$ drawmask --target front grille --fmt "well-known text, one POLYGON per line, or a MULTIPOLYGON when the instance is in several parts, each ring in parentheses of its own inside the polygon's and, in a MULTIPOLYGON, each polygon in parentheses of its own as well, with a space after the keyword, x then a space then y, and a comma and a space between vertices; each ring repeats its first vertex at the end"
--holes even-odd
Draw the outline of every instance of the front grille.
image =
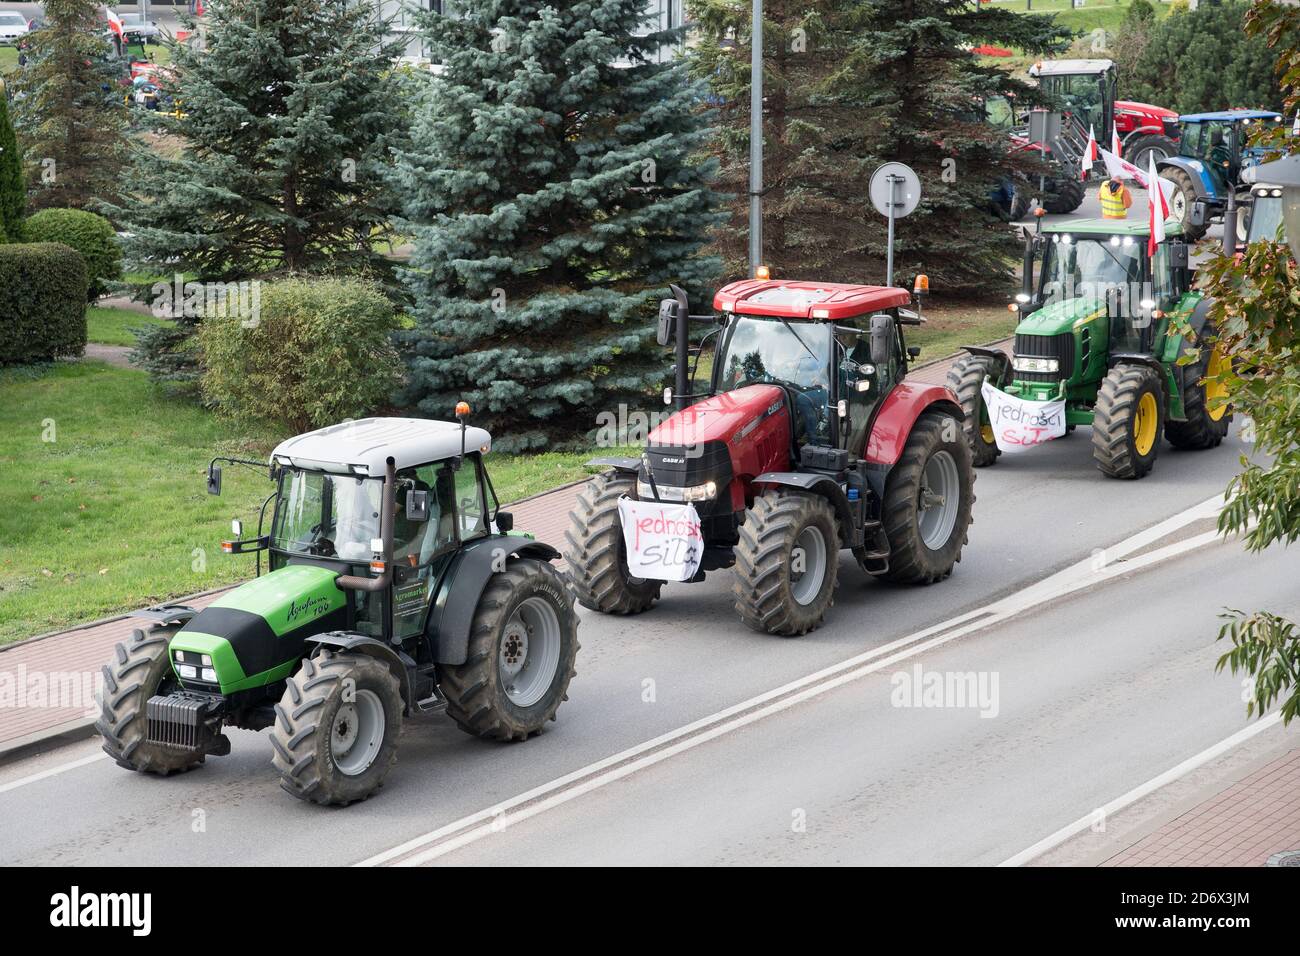
POLYGON ((147 736, 148 742, 179 750, 193 750, 198 748, 204 715, 211 704, 206 699, 181 694, 174 694, 166 696, 158 695, 147 700, 147 736))
POLYGON ((1028 372, 1013 370, 1012 377, 1018 381, 1052 383, 1068 379, 1073 375, 1075 359, 1075 340, 1072 332, 1066 332, 1051 336, 1020 334, 1015 335, 1014 350, 1015 356, 1058 359, 1059 372, 1028 372))
POLYGON ((730 514, 731 509, 729 487, 733 475, 729 447, 723 441, 711 440, 692 446, 648 446, 644 452, 640 477, 647 481, 647 464, 652 468, 656 486, 667 488, 693 487, 711 480, 717 484, 718 493, 716 499, 696 503, 696 508, 701 517, 730 514))

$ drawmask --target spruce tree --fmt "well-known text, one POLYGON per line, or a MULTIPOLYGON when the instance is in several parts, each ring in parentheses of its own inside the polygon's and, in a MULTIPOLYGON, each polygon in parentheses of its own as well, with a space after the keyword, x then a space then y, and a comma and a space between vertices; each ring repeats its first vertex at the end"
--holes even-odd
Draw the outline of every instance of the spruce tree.
POLYGON ((21 157, 15 133, 10 118, 5 83, 0 79, 0 242, 19 241, 25 204, 25 189, 21 157))
MULTIPOLYGON (((149 277, 134 293, 147 298, 155 281, 170 282, 178 272, 196 281, 228 282, 287 274, 324 273, 368 274, 385 285, 392 276, 388 261, 376 249, 393 211, 383 171, 404 121, 393 57, 399 52, 374 4, 363 0, 214 0, 206 5, 203 49, 171 43, 172 63, 161 84, 180 106, 180 115, 152 114, 152 130, 180 144, 179 151, 159 150, 157 140, 145 137, 133 148, 129 195, 106 210, 129 235, 124 250, 127 269, 149 277)), ((191 391, 197 388, 199 357, 194 335, 198 317, 186 316, 142 334, 136 357, 154 378, 191 391)))
POLYGON ((430 14, 423 23, 442 73, 430 80, 417 105, 411 148, 398 154, 394 187, 405 200, 405 225, 416 241, 408 279, 416 325, 398 339, 408 357, 409 383, 403 399, 430 417, 448 417, 459 398, 470 401, 477 420, 497 432, 501 449, 529 449, 577 439, 595 429, 597 415, 627 401, 641 406, 664 379, 668 357, 654 342, 656 302, 674 281, 700 297, 710 292, 719 262, 696 255, 716 219, 711 163, 694 161, 707 136, 703 91, 679 61, 655 63, 657 50, 675 37, 660 32, 637 38, 645 24, 644 0, 593 0, 564 4, 522 0, 471 0, 456 4, 456 19, 430 14))
POLYGON ((105 35, 105 20, 96 0, 45 0, 45 27, 27 36, 27 65, 11 74, 15 125, 25 158, 29 205, 34 209, 54 207, 83 208, 116 195, 125 157, 126 110, 121 82, 125 74, 105 35))
MULTIPOLYGON (((777 277, 882 283, 885 279, 886 223, 869 201, 868 186, 872 171, 886 160, 906 163, 918 173, 923 194, 919 208, 896 226, 895 283, 907 282, 917 272, 929 273, 937 291, 988 290, 998 275, 1007 275, 1019 245, 989 202, 999 183, 1015 177, 1033 163, 1008 152, 1008 138, 984 121, 983 103, 1006 96, 1023 105, 1035 102, 1036 91, 968 51, 983 44, 1014 47, 1031 54, 1061 50, 1069 34, 1050 17, 977 7, 966 0, 768 0, 764 5, 764 115, 763 258, 777 277)), ((712 82, 723 119, 715 148, 722 165, 721 187, 734 194, 729 223, 716 233, 716 245, 733 274, 743 271, 746 261, 749 159, 750 7, 730 0, 696 0, 690 9, 698 21, 700 41, 693 53, 698 73, 712 82)))

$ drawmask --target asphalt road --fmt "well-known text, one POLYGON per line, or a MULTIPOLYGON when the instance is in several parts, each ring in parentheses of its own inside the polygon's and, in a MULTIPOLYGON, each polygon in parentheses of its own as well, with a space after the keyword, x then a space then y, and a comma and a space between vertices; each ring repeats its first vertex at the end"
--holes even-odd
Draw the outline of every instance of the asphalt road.
MULTIPOLYGON (((1212 675, 1214 616, 1223 604, 1284 610, 1300 565, 1285 552, 1248 561, 1225 546, 1136 576, 962 639, 905 665, 999 672, 1003 698, 998 718, 980 718, 967 711, 893 710, 876 676, 812 700, 500 834, 465 850, 467 860, 788 860, 977 863, 1017 851, 1094 806, 1190 755, 1245 723, 1234 680, 1212 675), (808 841, 789 840, 790 814, 809 809, 808 841)), ((97 753, 91 740, 0 768, 0 863, 354 863, 783 684, 1004 597, 1222 491, 1244 449, 1234 435, 1217 451, 1181 454, 1165 447, 1153 474, 1139 482, 1108 481, 1092 466, 1086 427, 1074 435, 979 473, 975 524, 962 562, 950 580, 926 589, 891 588, 869 580, 844 560, 838 599, 824 627, 796 641, 760 636, 739 625, 729 604, 727 571, 700 585, 669 587, 662 605, 631 621, 583 613, 577 677, 556 725, 526 744, 504 745, 475 741, 438 716, 407 721, 396 767, 382 793, 363 804, 336 811, 303 804, 280 792, 265 735, 233 731, 233 752, 181 777, 165 780, 132 775, 101 759, 31 782, 31 776, 97 753)))

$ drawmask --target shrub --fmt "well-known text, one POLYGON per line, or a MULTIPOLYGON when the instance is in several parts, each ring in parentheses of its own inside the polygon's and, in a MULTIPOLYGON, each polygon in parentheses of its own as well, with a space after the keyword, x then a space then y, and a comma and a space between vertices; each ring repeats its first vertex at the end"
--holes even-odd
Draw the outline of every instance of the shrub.
POLYGON ((57 242, 70 246, 79 252, 85 262, 89 281, 88 300, 93 300, 107 291, 107 283, 121 278, 121 251, 112 225, 103 217, 93 213, 72 209, 53 208, 39 211, 26 219, 23 226, 23 238, 28 242, 57 242))
POLYGON ((21 233, 21 223, 24 210, 26 189, 23 176, 22 159, 13 127, 10 120, 5 83, 0 78, 0 242, 19 241, 21 233))
POLYGON ((0 365, 27 364, 80 355, 86 344, 86 292, 88 281, 85 265, 80 255, 67 245, 53 243, 15 244, 0 245, 0 365))
POLYGON ((204 366, 201 383, 204 398, 224 413, 245 423, 268 422, 299 433, 347 418, 364 416, 385 405, 399 382, 400 360, 390 340, 398 321, 391 303, 374 284, 362 280, 334 278, 293 278, 270 282, 249 282, 242 309, 227 308, 219 317, 209 311, 197 328, 204 366))

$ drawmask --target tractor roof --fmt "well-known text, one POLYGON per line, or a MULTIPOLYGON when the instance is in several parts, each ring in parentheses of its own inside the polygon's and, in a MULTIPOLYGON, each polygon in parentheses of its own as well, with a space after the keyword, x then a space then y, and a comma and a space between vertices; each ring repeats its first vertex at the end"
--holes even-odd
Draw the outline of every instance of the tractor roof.
POLYGON ((908 304, 911 298, 909 293, 899 288, 868 285, 781 280, 741 280, 727 285, 715 294, 714 308, 722 311, 764 316, 837 321, 908 304))
MULTIPOLYGON (((391 456, 398 470, 454 457, 462 452, 460 423, 422 419, 399 418, 369 418, 325 427, 284 440, 273 451, 272 458, 305 469, 383 476, 387 459, 391 456)), ((492 442, 487 430, 471 426, 466 429, 464 448, 468 451, 488 451, 492 442)))
POLYGON ((1115 65, 1110 59, 1060 59, 1039 61, 1032 65, 1028 71, 1030 76, 1071 75, 1085 74, 1089 75, 1104 73, 1115 65))
MULTIPOLYGON (((1098 235, 1114 235, 1144 237, 1149 235, 1149 226, 1146 216, 1131 220, 1110 220, 1102 218, 1088 219, 1066 219, 1044 224, 1043 233, 1060 233, 1098 235)), ((1173 219, 1166 219, 1165 226, 1166 236, 1182 235, 1182 225, 1180 221, 1173 219)))
POLYGON ((1234 109, 1221 111, 1179 115, 1179 122, 1235 121, 1258 119, 1281 120, 1281 114, 1271 111, 1244 109, 1234 109))

